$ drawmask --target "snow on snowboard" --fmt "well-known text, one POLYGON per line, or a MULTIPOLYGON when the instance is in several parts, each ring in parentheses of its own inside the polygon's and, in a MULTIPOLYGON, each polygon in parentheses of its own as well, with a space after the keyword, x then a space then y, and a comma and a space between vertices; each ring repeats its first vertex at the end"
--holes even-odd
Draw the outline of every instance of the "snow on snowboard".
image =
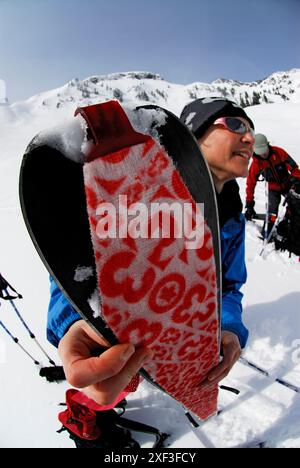
POLYGON ((154 357, 141 372, 144 377, 170 395, 203 420, 216 413, 218 388, 198 391, 197 386, 219 361, 221 268, 216 199, 210 174, 196 141, 188 129, 171 113, 157 106, 145 106, 128 111, 129 118, 117 101, 109 102, 76 109, 87 124, 87 139, 81 161, 59 144, 62 135, 34 139, 28 147, 22 163, 20 178, 20 196, 23 215, 30 235, 38 252, 50 273, 79 314, 112 345, 118 342, 131 342, 137 346, 145 345, 154 351, 154 357), (144 234, 162 227, 163 216, 149 208, 153 204, 174 203, 184 212, 184 205, 192 207, 188 217, 191 235, 196 220, 200 220, 204 243, 190 248, 191 236, 178 234, 180 228, 177 216, 171 216, 170 236, 133 236, 125 209, 143 205, 146 210, 144 218, 144 234), (117 235, 105 239, 103 234, 108 222, 104 215, 108 206, 115 207, 118 222, 109 226, 117 235), (195 204, 204 203, 204 217, 195 204))

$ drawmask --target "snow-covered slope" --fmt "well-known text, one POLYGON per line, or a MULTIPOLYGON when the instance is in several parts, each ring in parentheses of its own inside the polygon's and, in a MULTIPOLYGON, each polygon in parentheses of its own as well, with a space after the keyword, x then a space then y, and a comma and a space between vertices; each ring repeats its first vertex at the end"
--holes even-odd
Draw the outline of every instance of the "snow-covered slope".
MULTIPOLYGON (((21 310, 51 356, 58 360, 56 352, 45 340, 45 329, 48 300, 48 276, 35 251, 24 226, 18 200, 18 175, 22 156, 28 143, 37 132, 68 120, 76 105, 109 98, 116 88, 122 89, 124 102, 143 102, 144 92, 156 99, 157 103, 179 113, 182 106, 189 98, 185 87, 169 85, 158 77, 136 76, 126 74, 87 81, 89 90, 92 85, 100 92, 91 97, 83 97, 84 84, 75 81, 58 90, 52 91, 10 107, 16 117, 13 122, 3 119, 0 128, 0 241, 0 270, 25 297, 19 303, 21 310), (163 91, 168 93, 167 99, 160 95, 163 91), (137 93, 141 93, 141 99, 137 98, 137 93)), ((197 430, 192 429, 178 404, 145 383, 129 400, 128 417, 150 423, 171 434, 170 443, 171 447, 231 447, 247 445, 253 441, 268 441, 268 446, 283 447, 300 447, 300 395, 263 376, 239 362, 224 383, 241 389, 240 397, 221 392, 219 405, 225 409, 220 416, 207 422, 197 430)), ((247 225, 247 259, 249 278, 244 290, 245 321, 250 331, 250 340, 245 356, 270 371, 273 376, 285 378, 300 387, 300 358, 299 345, 300 335, 299 292, 300 264, 295 256, 289 259, 287 254, 273 252, 270 245, 265 260, 260 257, 261 242, 258 238, 258 225, 251 223, 247 225)), ((59 435, 55 432, 59 427, 56 417, 61 408, 56 405, 64 400, 65 384, 48 384, 40 378, 33 365, 0 329, 0 447, 66 447, 72 445, 65 434, 59 435)), ((300 164, 300 102, 294 99, 298 91, 295 84, 300 71, 286 73, 294 78, 295 93, 291 93, 291 101, 253 106, 246 110, 254 120, 258 131, 266 132, 271 142, 285 148, 300 164)), ((0 309, 0 319, 7 324, 35 356, 40 357, 39 351, 26 335, 12 313, 8 304, 4 303, 0 309)), ((264 187, 261 183, 257 189, 257 209, 264 210, 264 187)), ((283 87, 284 77, 276 73, 276 79, 283 87)), ((150 446, 150 437, 143 440, 145 446, 150 446)), ((240 181, 242 195, 245 187, 244 181, 240 181)))
POLYGON ((182 109, 184 104, 190 100, 205 96, 212 95, 224 96, 240 103, 243 107, 263 103, 283 102, 287 101, 300 102, 300 69, 294 69, 287 72, 280 72, 274 73, 265 79, 257 82, 247 83, 231 80, 219 79, 209 84, 199 82, 187 85, 174 84, 166 81, 159 75, 147 72, 133 72, 121 73, 104 76, 93 76, 81 81, 75 78, 60 88, 34 96, 26 101, 15 103, 10 107, 17 116, 26 118, 30 115, 53 112, 58 116, 65 112, 73 112, 77 105, 85 105, 109 99, 117 99, 125 104, 131 102, 144 104, 149 103, 160 105, 172 111, 177 114, 182 109))

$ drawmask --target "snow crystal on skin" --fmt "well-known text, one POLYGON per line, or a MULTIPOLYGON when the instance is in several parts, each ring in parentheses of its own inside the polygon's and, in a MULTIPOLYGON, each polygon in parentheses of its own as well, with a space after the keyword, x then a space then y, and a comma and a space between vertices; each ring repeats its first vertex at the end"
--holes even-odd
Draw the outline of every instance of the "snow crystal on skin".
POLYGON ((102 310, 102 302, 101 297, 98 290, 96 289, 92 295, 88 300, 88 302, 90 306, 94 313, 93 314, 94 318, 98 318, 99 317, 103 319, 102 310))
POLYGON ((166 124, 167 114, 163 110, 159 109, 146 109, 126 108, 125 111, 134 129, 138 132, 149 135, 160 142, 160 136, 157 129, 162 126, 166 124))
POLYGON ((93 276, 93 268, 91 267, 77 267, 76 271, 75 272, 74 280, 77 282, 82 282, 87 280, 91 277, 93 276))
MULTIPOLYGON (((68 120, 61 125, 54 127, 49 130, 43 131, 37 135, 33 142, 33 146, 47 145, 61 152, 66 157, 77 163, 84 163, 86 154, 89 154, 93 145, 93 141, 87 139, 87 124, 85 120, 80 114, 76 117, 68 120)), ((167 116, 163 110, 149 109, 126 108, 126 113, 133 127, 137 131, 151 136, 159 142, 160 138, 159 134, 157 130, 161 126, 165 125, 167 116)))
POLYGON ((86 156, 88 154, 89 154, 93 146, 93 142, 90 140, 85 139, 82 144, 81 146, 81 150, 82 154, 86 156))
MULTIPOLYGON (((101 297, 98 290, 96 289, 92 295, 88 300, 88 302, 92 310, 93 310, 93 314, 94 318, 100 317, 103 318, 102 315, 102 302, 101 297)), ((74 280, 77 282, 82 282, 87 280, 91 278, 94 274, 93 268, 91 267, 77 267, 76 271, 75 272, 74 280)))
POLYGON ((36 137, 33 142, 33 146, 38 146, 47 145, 61 152, 66 157, 78 163, 84 163, 84 154, 82 151, 82 146, 85 139, 86 135, 83 119, 78 118, 78 119, 73 118, 72 120, 66 120, 63 124, 41 132, 36 137))
POLYGON ((78 119, 74 119, 62 130, 62 140, 64 145, 66 158, 67 157, 75 162, 80 163, 84 163, 84 154, 82 151, 82 147, 86 138, 86 124, 83 118, 82 119, 80 115, 78 119))

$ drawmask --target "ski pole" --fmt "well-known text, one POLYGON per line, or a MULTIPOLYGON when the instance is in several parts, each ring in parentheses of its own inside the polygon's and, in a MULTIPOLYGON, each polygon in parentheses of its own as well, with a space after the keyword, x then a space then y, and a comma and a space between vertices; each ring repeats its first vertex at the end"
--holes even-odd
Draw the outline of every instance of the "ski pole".
POLYGON ((36 344, 47 358, 51 365, 56 366, 55 362, 49 356, 36 338, 34 334, 30 329, 17 308, 14 302, 15 299, 22 299, 22 295, 17 292, 0 273, 0 297, 4 300, 8 300, 16 313, 19 319, 29 334, 30 338, 34 340, 36 344), (16 294, 16 297, 9 293, 8 288, 16 294))
POLYGON ((8 335, 20 348, 36 365, 40 365, 40 364, 19 342, 18 338, 14 337, 11 333, 6 327, 3 323, 4 322, 0 321, 0 325, 8 335))
MULTIPOLYGON (((54 366, 56 366, 55 362, 53 361, 44 349, 36 338, 33 332, 32 332, 20 313, 13 300, 11 298, 9 301, 10 303, 17 315, 23 325, 28 332, 31 339, 33 339, 42 352, 47 358, 48 359, 50 364, 54 366)), ((7 290, 4 291, 7 293, 7 290)))
POLYGON ((264 255, 263 255, 268 244, 273 234, 279 223, 283 218, 283 217, 281 218, 277 217, 276 221, 273 226, 268 236, 264 240, 264 244, 262 249, 259 255, 264 257, 264 255))
POLYGON ((268 234, 269 216, 269 192, 268 183, 266 179, 265 180, 265 209, 266 213, 265 216, 264 235, 264 246, 263 250, 265 249, 268 242, 268 234))
POLYGON ((241 363, 249 367, 250 367, 260 373, 274 382, 278 383, 292 390, 297 393, 300 393, 300 387, 294 385, 279 377, 275 377, 273 378, 271 374, 266 370, 262 368, 255 363, 250 361, 244 357, 240 357, 239 360, 241 363))
MULTIPOLYGON (((264 240, 264 244, 262 249, 259 255, 262 256, 265 250, 267 245, 272 237, 272 236, 276 229, 278 225, 283 219, 285 215, 285 213, 286 212, 282 211, 281 215, 277 217, 276 221, 273 226, 266 240, 264 240)), ((286 207, 284 206, 286 205, 289 193, 285 196, 285 198, 282 207, 286 207)))

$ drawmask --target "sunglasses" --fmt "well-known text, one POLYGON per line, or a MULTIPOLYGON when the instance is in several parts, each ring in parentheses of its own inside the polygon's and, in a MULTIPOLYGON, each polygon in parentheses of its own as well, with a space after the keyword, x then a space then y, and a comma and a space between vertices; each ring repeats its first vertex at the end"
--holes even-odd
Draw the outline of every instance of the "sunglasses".
POLYGON ((244 135, 249 132, 250 132, 253 137, 255 136, 255 133, 253 129, 249 126, 244 123, 240 118, 236 117, 221 117, 216 120, 213 124, 214 125, 220 124, 230 131, 239 134, 244 135))

